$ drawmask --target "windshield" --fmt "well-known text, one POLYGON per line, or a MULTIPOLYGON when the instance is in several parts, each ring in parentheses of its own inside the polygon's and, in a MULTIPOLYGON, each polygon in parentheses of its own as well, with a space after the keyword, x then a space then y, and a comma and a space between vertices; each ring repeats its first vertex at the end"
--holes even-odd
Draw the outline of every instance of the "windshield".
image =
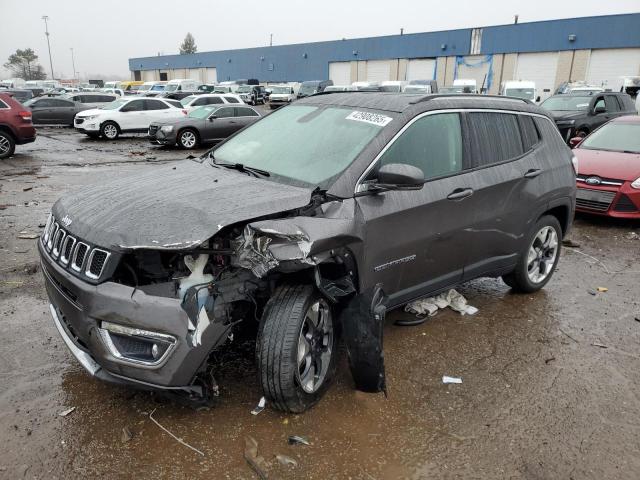
POLYGON ((380 87, 382 92, 400 92, 401 90, 401 86, 399 85, 383 85, 380 87))
POLYGON ((214 151, 216 163, 239 163, 246 166, 265 170, 289 183, 327 187, 336 175, 343 171, 375 136, 393 119, 384 112, 380 113, 365 112, 331 106, 321 107, 305 105, 293 105, 269 115, 233 137, 214 151))
POLYGON ((179 85, 177 84, 168 84, 164 87, 164 91, 172 92, 177 90, 179 85))
POLYGON ((151 89, 151 91, 164 91, 165 89, 165 85, 154 85, 151 89))
POLYGON ((640 124, 622 123, 610 123, 605 125, 593 133, 583 141, 579 148, 598 150, 605 150, 635 153, 640 153, 640 124))
POLYGON ((272 94, 290 94, 291 92, 291 87, 272 87, 272 94))
POLYGON ((191 95, 179 100, 183 107, 184 106, 186 107, 188 104, 196 98, 196 96, 192 95, 191 95))
POLYGON ((542 109, 543 108, 550 111, 582 111, 587 110, 591 97, 578 96, 574 95, 562 95, 550 97, 541 104, 542 109))
POLYGON ((505 90, 505 95, 508 96, 520 98, 524 99, 533 100, 535 96, 535 90, 531 88, 509 88, 505 90))
POLYGON ((198 107, 193 110, 187 115, 189 118, 200 119, 205 119, 219 107, 217 106, 207 105, 205 106, 198 107))
POLYGON ((106 110, 114 110, 118 109, 122 106, 129 102, 129 100, 116 100, 114 101, 109 103, 101 107, 101 109, 106 110))
POLYGON ((238 93, 247 93, 251 91, 251 86, 247 85, 242 85, 238 87, 237 92, 238 93))
POLYGON ((318 84, 316 83, 313 83, 309 84, 302 84, 300 89, 299 91, 299 95, 311 95, 315 93, 317 93, 318 84))
POLYGON ((152 85, 148 84, 146 85, 140 85, 139 90, 143 91, 147 91, 151 89, 152 85))

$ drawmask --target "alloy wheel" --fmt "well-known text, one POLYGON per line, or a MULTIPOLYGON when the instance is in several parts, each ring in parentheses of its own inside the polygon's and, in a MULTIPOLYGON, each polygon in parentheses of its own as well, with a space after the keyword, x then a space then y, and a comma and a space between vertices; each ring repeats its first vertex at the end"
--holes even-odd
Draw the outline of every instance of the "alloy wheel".
POLYGON ((9 152, 11 148, 11 144, 8 138, 4 137, 5 136, 0 136, 0 155, 4 155, 8 153, 9 152))
POLYGON ((112 139, 116 138, 118 133, 117 128, 114 124, 109 124, 105 126, 103 130, 104 134, 108 139, 112 139))
POLYGON ((319 299, 308 308, 300 330, 297 352, 297 363, 296 380, 305 392, 311 394, 318 390, 326 378, 331 359, 333 340, 333 323, 329 306, 323 299, 319 299))
POLYGON ((556 230, 550 226, 544 226, 536 235, 530 247, 527 259, 527 273, 529 278, 532 283, 537 284, 543 282, 550 274, 555 264, 556 258, 558 254, 558 236, 556 230))
POLYGON ((196 137, 194 133, 190 131, 186 131, 181 134, 181 143, 183 147, 189 149, 194 147, 196 143, 196 137))

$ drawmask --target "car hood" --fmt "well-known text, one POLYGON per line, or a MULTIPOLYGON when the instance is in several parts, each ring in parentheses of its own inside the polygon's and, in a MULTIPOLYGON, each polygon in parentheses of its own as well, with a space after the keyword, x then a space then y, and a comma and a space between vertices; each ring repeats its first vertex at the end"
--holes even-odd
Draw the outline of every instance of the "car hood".
POLYGON ((593 176, 598 176, 604 178, 632 181, 640 177, 640 154, 595 150, 591 150, 583 148, 578 148, 573 150, 574 155, 578 158, 578 169, 580 175, 593 176))
POLYGON ((583 111, 548 111, 549 113, 555 121, 562 120, 569 120, 585 116, 587 112, 583 111))
POLYGON ((67 230, 82 240, 117 251, 146 248, 151 249, 180 250, 197 246, 228 225, 303 207, 309 203, 312 190, 260 179, 238 171, 209 165, 208 161, 182 161, 144 174, 129 176, 84 188, 57 201, 53 208, 53 214, 58 221, 64 218, 67 230))
POLYGON ((77 114, 75 115, 78 117, 85 117, 89 116, 96 115, 103 113, 105 110, 100 109, 96 108, 88 107, 88 108, 77 114))

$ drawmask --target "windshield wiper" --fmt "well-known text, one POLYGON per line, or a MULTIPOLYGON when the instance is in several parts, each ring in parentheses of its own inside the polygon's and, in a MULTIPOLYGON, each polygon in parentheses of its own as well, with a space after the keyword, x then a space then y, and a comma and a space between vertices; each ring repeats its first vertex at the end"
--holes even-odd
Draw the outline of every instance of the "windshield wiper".
POLYGON ((260 169, 252 167, 245 166, 244 164, 238 163, 216 163, 214 158, 213 160, 215 165, 237 170, 241 172, 244 172, 252 174, 257 177, 259 176, 270 177, 270 172, 260 169))

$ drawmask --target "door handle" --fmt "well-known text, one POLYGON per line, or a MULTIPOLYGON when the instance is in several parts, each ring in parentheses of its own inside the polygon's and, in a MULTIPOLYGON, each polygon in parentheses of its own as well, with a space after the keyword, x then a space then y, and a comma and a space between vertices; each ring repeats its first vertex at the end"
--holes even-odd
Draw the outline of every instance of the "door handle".
POLYGON ((452 200, 458 200, 466 198, 470 196, 474 193, 473 189, 469 188, 464 189, 460 188, 455 190, 447 196, 447 199, 452 200))
POLYGON ((534 178, 538 176, 542 173, 542 170, 540 169, 529 169, 524 175, 525 178, 534 178))

